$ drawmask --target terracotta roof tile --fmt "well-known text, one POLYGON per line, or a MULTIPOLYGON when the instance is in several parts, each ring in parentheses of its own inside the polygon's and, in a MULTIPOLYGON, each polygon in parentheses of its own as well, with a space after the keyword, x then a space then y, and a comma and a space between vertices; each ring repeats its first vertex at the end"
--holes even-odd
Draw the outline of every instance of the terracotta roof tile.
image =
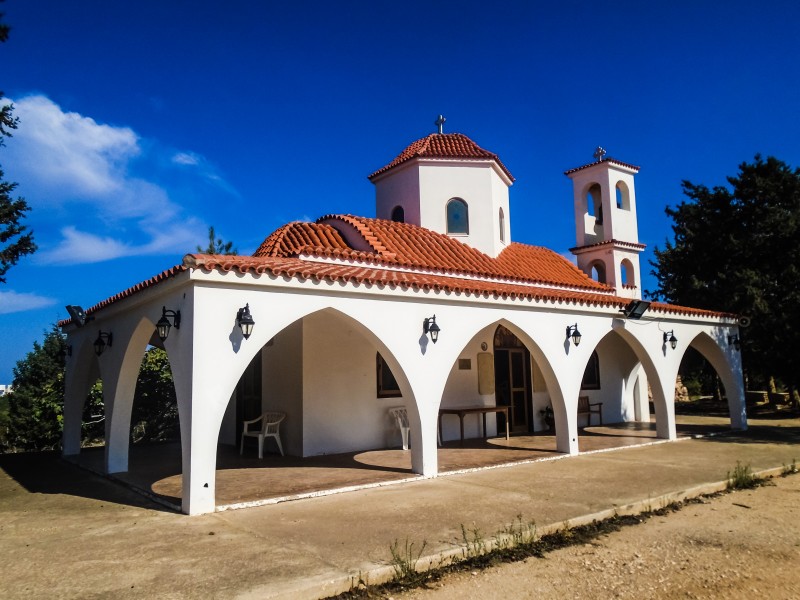
POLYGON ((494 160, 513 183, 514 178, 497 155, 482 148, 464 134, 456 133, 434 133, 412 143, 407 147, 390 163, 368 176, 371 181, 377 176, 401 164, 415 158, 442 158, 494 160))
MULTIPOLYGON (((267 273, 277 277, 299 278, 320 281, 346 281, 351 283, 384 286, 391 288, 433 290, 487 297, 528 299, 553 302, 623 308, 631 299, 611 295, 581 291, 541 288, 519 283, 466 279, 438 274, 393 271, 384 269, 332 263, 315 263, 296 258, 256 257, 190 254, 184 258, 184 267, 211 271, 215 270, 244 272, 267 273)), ((734 318, 733 314, 652 302, 650 311, 674 314, 734 318)))
POLYGON ((350 247, 345 242, 337 230, 329 225, 305 222, 292 222, 281 227, 267 237, 254 254, 254 256, 295 256, 305 253, 314 253, 331 254, 340 251, 349 251, 350 247))
MULTIPOLYGON (((93 313, 113 303, 133 295, 141 291, 173 277, 187 270, 184 265, 177 265, 166 270, 153 277, 124 290, 89 308, 84 312, 88 315, 93 313)), ((59 328, 65 326, 72 322, 71 318, 58 321, 59 328)))
POLYGON ((575 252, 581 250, 587 250, 585 249, 595 248, 606 245, 614 245, 632 249, 643 250, 647 247, 645 244, 623 241, 613 239, 586 245, 570 248, 570 252, 575 252))
POLYGON ((530 282, 610 293, 612 288, 591 279, 568 260, 546 248, 515 243, 510 244, 497 258, 493 258, 451 237, 411 224, 347 215, 325 215, 313 223, 292 223, 281 228, 266 239, 255 255, 293 257, 304 255, 314 257, 339 258, 377 264, 462 275, 530 282), (343 235, 334 235, 343 223, 357 232, 371 252, 359 251, 347 246, 343 235), (327 232, 324 240, 320 231, 327 232), (323 245, 326 239, 330 245, 323 245))
MULTIPOLYGON (((149 279, 111 297, 89 308, 86 312, 90 314, 162 282, 190 269, 230 271, 234 270, 241 273, 268 273, 276 277, 296 278, 324 281, 343 281, 391 288, 432 290, 468 294, 481 297, 514 298, 609 307, 620 309, 629 303, 630 299, 584 290, 551 289, 526 285, 519 282, 503 282, 460 278, 444 275, 390 270, 362 265, 314 262, 292 257, 252 256, 188 254, 184 258, 183 264, 172 267, 149 279)), ((669 314, 703 316, 718 318, 736 318, 734 314, 652 302, 649 311, 669 314)), ((61 327, 71 324, 71 319, 64 319, 57 324, 61 327)))
POLYGON ((638 166, 623 162, 610 157, 607 157, 602 160, 591 163, 575 168, 565 171, 564 174, 568 176, 574 173, 582 170, 588 168, 595 166, 604 162, 611 163, 625 167, 633 170, 637 173, 641 168, 638 166))

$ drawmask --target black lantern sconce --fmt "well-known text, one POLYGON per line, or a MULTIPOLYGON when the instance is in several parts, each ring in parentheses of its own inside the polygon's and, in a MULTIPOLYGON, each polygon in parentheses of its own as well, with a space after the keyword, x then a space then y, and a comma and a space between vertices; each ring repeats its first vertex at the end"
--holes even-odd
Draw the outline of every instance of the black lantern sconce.
POLYGON ((728 335, 728 343, 729 345, 733 345, 736 351, 740 351, 741 349, 741 341, 738 335, 728 335))
POLYGON ((156 326, 158 336, 162 342, 166 340, 169 334, 171 326, 175 326, 176 330, 180 328, 181 316, 180 311, 167 310, 166 308, 162 306, 162 316, 157 323, 156 326), (170 318, 172 318, 172 323, 170 323, 170 318))
POLYGON ((236 321, 242 332, 244 339, 247 339, 251 336, 255 323, 250 311, 248 302, 245 307, 238 309, 236 321))
POLYGON ((98 336, 93 345, 94 345, 96 355, 98 356, 102 355, 106 347, 106 346, 111 347, 113 340, 113 334, 110 332, 106 333, 106 332, 99 331, 98 336))
POLYGON ((673 350, 676 348, 678 340, 674 335, 674 331, 672 330, 668 332, 664 332, 663 337, 663 341, 666 346, 667 342, 673 350))
POLYGON ((577 323, 573 325, 567 326, 566 331, 566 338, 568 341, 571 337, 573 343, 576 347, 580 344, 582 337, 578 329, 577 323))
POLYGON ((435 344, 438 340, 439 335, 440 331, 440 327, 436 323, 436 319, 435 315, 429 318, 425 318, 423 322, 423 334, 425 335, 430 334, 431 341, 435 344))

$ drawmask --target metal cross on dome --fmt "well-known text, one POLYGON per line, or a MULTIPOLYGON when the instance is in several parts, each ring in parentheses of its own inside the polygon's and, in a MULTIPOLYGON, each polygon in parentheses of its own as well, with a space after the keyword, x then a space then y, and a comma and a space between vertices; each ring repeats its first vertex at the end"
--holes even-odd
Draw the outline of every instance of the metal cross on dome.
POLYGON ((605 149, 599 146, 598 146, 594 152, 593 157, 598 161, 603 161, 607 153, 605 149))
POLYGON ((438 133, 441 134, 443 133, 443 126, 446 121, 445 117, 444 116, 440 114, 435 122, 435 124, 438 128, 438 133))

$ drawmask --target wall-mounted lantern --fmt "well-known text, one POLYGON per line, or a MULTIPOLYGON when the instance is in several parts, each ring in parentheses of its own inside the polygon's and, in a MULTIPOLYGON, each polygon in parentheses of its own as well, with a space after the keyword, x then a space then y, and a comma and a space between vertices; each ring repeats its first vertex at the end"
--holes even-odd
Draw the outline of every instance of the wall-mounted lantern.
POLYGON ((440 331, 440 327, 436 323, 436 318, 434 314, 431 318, 425 318, 423 322, 423 334, 425 335, 430 334, 431 341, 435 344, 438 340, 439 335, 440 331))
POLYGON ((573 325, 567 326, 566 331, 566 339, 568 340, 571 338, 575 346, 579 346, 582 337, 578 329, 577 323, 573 325))
POLYGON ((111 332, 106 333, 106 332, 99 331, 98 336, 93 345, 94 345, 96 356, 101 356, 107 346, 111 348, 113 340, 113 336, 111 332))
POLYGON ((238 309, 236 321, 242 332, 244 339, 248 339, 252 333, 255 323, 255 322, 250 312, 249 303, 242 308, 238 309))
POLYGON ((181 316, 180 311, 167 310, 165 307, 162 307, 162 316, 157 323, 156 326, 158 336, 162 342, 166 340, 169 334, 171 326, 175 326, 176 330, 180 328, 181 316), (170 318, 172 318, 172 323, 170 323, 170 318))
POLYGON ((674 331, 672 330, 668 332, 664 332, 663 337, 663 341, 666 346, 667 342, 673 350, 676 348, 678 340, 674 335, 674 331))
POLYGON ((736 351, 740 351, 741 349, 741 342, 738 334, 734 334, 736 335, 728 335, 728 343, 729 345, 733 345, 736 351))

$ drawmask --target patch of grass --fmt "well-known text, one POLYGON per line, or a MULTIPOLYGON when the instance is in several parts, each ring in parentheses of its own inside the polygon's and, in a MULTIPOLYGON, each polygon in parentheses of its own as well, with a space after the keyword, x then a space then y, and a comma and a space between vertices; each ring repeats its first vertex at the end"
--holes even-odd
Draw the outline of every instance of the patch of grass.
POLYGON ((726 476, 727 480, 727 489, 732 490, 751 489, 757 487, 762 484, 762 479, 753 474, 749 464, 742 464, 738 460, 733 470, 728 472, 726 476))
POLYGON ((800 471, 796 463, 796 459, 793 459, 791 465, 783 465, 783 468, 781 472, 781 477, 785 477, 789 475, 796 474, 800 471))

